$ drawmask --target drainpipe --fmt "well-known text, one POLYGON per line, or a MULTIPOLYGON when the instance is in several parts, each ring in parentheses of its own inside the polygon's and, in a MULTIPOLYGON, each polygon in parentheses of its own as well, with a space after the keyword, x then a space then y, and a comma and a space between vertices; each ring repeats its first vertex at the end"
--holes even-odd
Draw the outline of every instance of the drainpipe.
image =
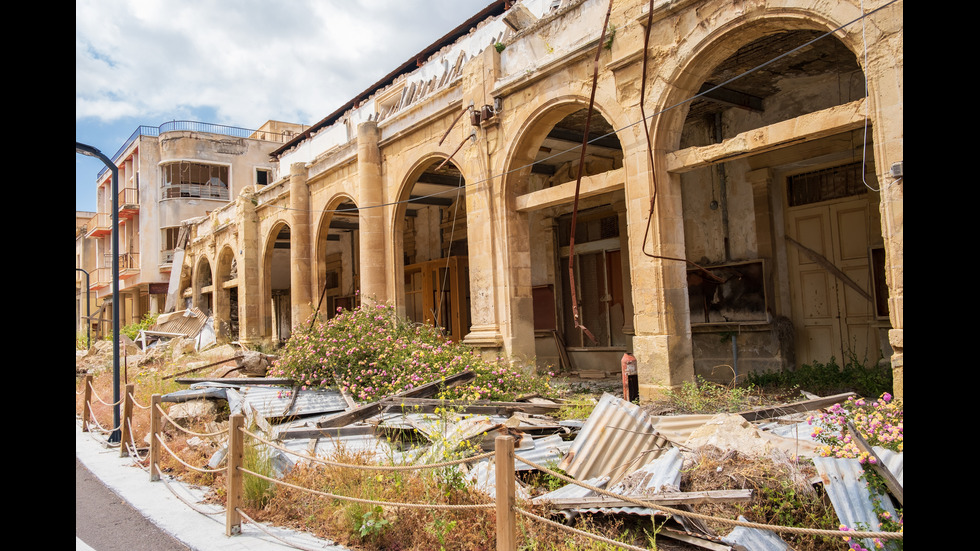
POLYGON ((737 349, 736 334, 733 332, 731 336, 732 351, 733 357, 733 363, 734 379, 733 383, 737 383, 738 372, 737 361, 737 349))
POLYGON ((118 169, 112 160, 107 157, 96 148, 76 141, 76 153, 98 158, 111 170, 112 218, 112 287, 113 365, 113 424, 115 428, 110 435, 108 441, 110 443, 119 443, 121 438, 119 426, 120 422, 119 380, 120 370, 119 345, 119 302, 119 246, 118 199, 118 169))

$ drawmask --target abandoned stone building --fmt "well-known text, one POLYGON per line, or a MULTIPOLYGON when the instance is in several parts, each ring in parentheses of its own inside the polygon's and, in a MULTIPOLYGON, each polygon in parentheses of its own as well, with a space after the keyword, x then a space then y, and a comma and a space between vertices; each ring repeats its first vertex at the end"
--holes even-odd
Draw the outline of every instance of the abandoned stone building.
POLYGON ((190 223, 177 292, 188 303, 212 311, 220 338, 253 344, 283 341, 316 311, 327 317, 358 304, 389 302, 414 321, 438 324, 446 335, 485 351, 578 373, 618 373, 624 351, 637 357, 641 400, 700 375, 723 382, 752 371, 783 369, 832 358, 891 362, 897 396, 903 396, 903 3, 899 0, 671 0, 528 0, 495 2, 326 117, 271 152, 279 166, 276 181, 245 187, 233 201, 190 223))
MULTIPOLYGON (((118 213, 120 322, 123 326, 138 322, 148 313, 159 313, 165 310, 175 251, 183 221, 206 216, 208 212, 230 203, 245 187, 266 184, 276 178, 278 166, 268 154, 306 128, 300 125, 270 121, 257 130, 188 121, 171 121, 159 126, 139 126, 111 158, 117 166, 116 204, 118 213)), ((96 177, 96 212, 76 212, 76 333, 90 332, 96 336, 111 332, 113 191, 111 171, 104 167, 96 177)))

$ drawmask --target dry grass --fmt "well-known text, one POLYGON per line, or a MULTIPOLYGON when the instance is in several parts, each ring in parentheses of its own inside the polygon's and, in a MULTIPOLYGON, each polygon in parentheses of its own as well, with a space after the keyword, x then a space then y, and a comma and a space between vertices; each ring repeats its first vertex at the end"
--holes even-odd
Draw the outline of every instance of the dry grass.
MULTIPOLYGON (((702 504, 693 507, 697 513, 733 520, 741 515, 750 521, 777 526, 788 526, 834 530, 838 527, 836 515, 824 495, 813 487, 809 481, 817 473, 811 464, 789 461, 778 461, 770 457, 755 458, 746 456, 734 451, 724 452, 712 447, 697 449, 696 462, 683 472, 681 489, 687 491, 753 489, 753 500, 748 503, 726 504, 702 504)), ((797 551, 843 550, 848 548, 841 538, 802 536, 785 533, 779 535, 797 551)), ((717 533, 726 534, 734 527, 720 522, 707 522, 717 533)))
MULTIPOLYGON (((443 509, 378 506, 329 498, 277 485, 262 508, 246 504, 246 514, 259 521, 302 530, 355 549, 420 551, 450 549, 465 551, 496 549, 495 509, 443 509)), ((805 481, 811 474, 799 465, 744 457, 734 452, 725 454, 703 449, 694 465, 685 471, 681 489, 686 491, 751 488, 756 491, 752 503, 736 505, 696 505, 696 512, 732 519, 741 514, 753 521, 773 524, 836 529, 836 517, 824 498, 805 481)), ((493 502, 491 498, 460 483, 458 478, 430 470, 392 472, 303 465, 293 468, 283 480, 299 486, 350 497, 385 502, 462 505, 493 502)), ((575 528, 634 545, 665 550, 690 548, 662 536, 651 542, 656 530, 650 518, 631 515, 580 515, 572 522, 575 528)), ((517 515, 518 547, 523 550, 604 550, 616 547, 583 537, 517 515)), ((128 372, 138 404, 149 405, 152 394, 163 394, 183 387, 163 377, 182 368, 158 364, 152 369, 128 372)), ((224 474, 203 474, 189 469, 164 451, 160 469, 193 484, 212 487, 211 498, 215 503, 224 503, 224 474)), ((219 444, 189 445, 190 436, 169 426, 165 432, 168 447, 188 464, 205 468, 219 444)), ((846 550, 841 538, 825 539, 782 536, 798 551, 846 550)), ((138 407, 134 409, 134 439, 144 455, 150 423, 150 410, 138 407)), ((112 401, 112 373, 102 370, 93 379, 93 389, 104 401, 112 401)), ((184 421, 188 430, 203 433, 215 432, 214 422, 227 420, 219 417, 184 421)), ((112 407, 94 401, 92 413, 103 427, 112 428, 112 407)), ((365 464, 368 458, 341 450, 332 460, 353 465, 365 464)), ((518 506, 536 515, 559 520, 541 508, 522 502, 518 506)), ((731 531, 731 525, 719 523, 710 526, 722 534, 731 531)), ((76 413, 81 415, 83 394, 76 396, 76 413)), ((82 390, 80 378, 75 392, 82 390)))

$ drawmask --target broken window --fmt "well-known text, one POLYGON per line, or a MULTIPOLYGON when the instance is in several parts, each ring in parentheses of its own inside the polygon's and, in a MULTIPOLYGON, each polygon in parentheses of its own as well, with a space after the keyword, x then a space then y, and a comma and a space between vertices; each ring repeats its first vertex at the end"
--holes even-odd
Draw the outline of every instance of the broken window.
POLYGON ((260 186, 264 186, 269 184, 271 180, 272 175, 272 171, 268 169, 260 169, 262 168, 256 170, 256 185, 260 186))
POLYGON ((161 168, 163 172, 163 197, 168 198, 186 197, 192 198, 229 199, 229 166, 187 162, 164 164, 161 168))
POLYGON ((861 161, 848 164, 791 176, 787 177, 787 190, 789 207, 800 206, 818 202, 858 195, 868 192, 863 182, 861 161))

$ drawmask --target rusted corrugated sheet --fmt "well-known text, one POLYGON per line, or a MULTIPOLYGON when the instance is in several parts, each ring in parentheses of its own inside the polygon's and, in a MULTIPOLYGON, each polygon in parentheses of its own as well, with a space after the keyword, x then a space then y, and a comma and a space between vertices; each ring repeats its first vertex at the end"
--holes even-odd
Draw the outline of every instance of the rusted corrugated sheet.
POLYGON ((610 477, 610 484, 615 484, 625 475, 645 465, 663 453, 671 444, 655 430, 650 416, 638 406, 605 392, 572 444, 567 455, 559 467, 575 478, 583 479, 606 475, 610 477))
POLYGON ((208 318, 206 315, 197 308, 192 308, 163 315, 158 318, 157 323, 148 331, 155 332, 181 334, 192 337, 198 334, 204 326, 208 318))

